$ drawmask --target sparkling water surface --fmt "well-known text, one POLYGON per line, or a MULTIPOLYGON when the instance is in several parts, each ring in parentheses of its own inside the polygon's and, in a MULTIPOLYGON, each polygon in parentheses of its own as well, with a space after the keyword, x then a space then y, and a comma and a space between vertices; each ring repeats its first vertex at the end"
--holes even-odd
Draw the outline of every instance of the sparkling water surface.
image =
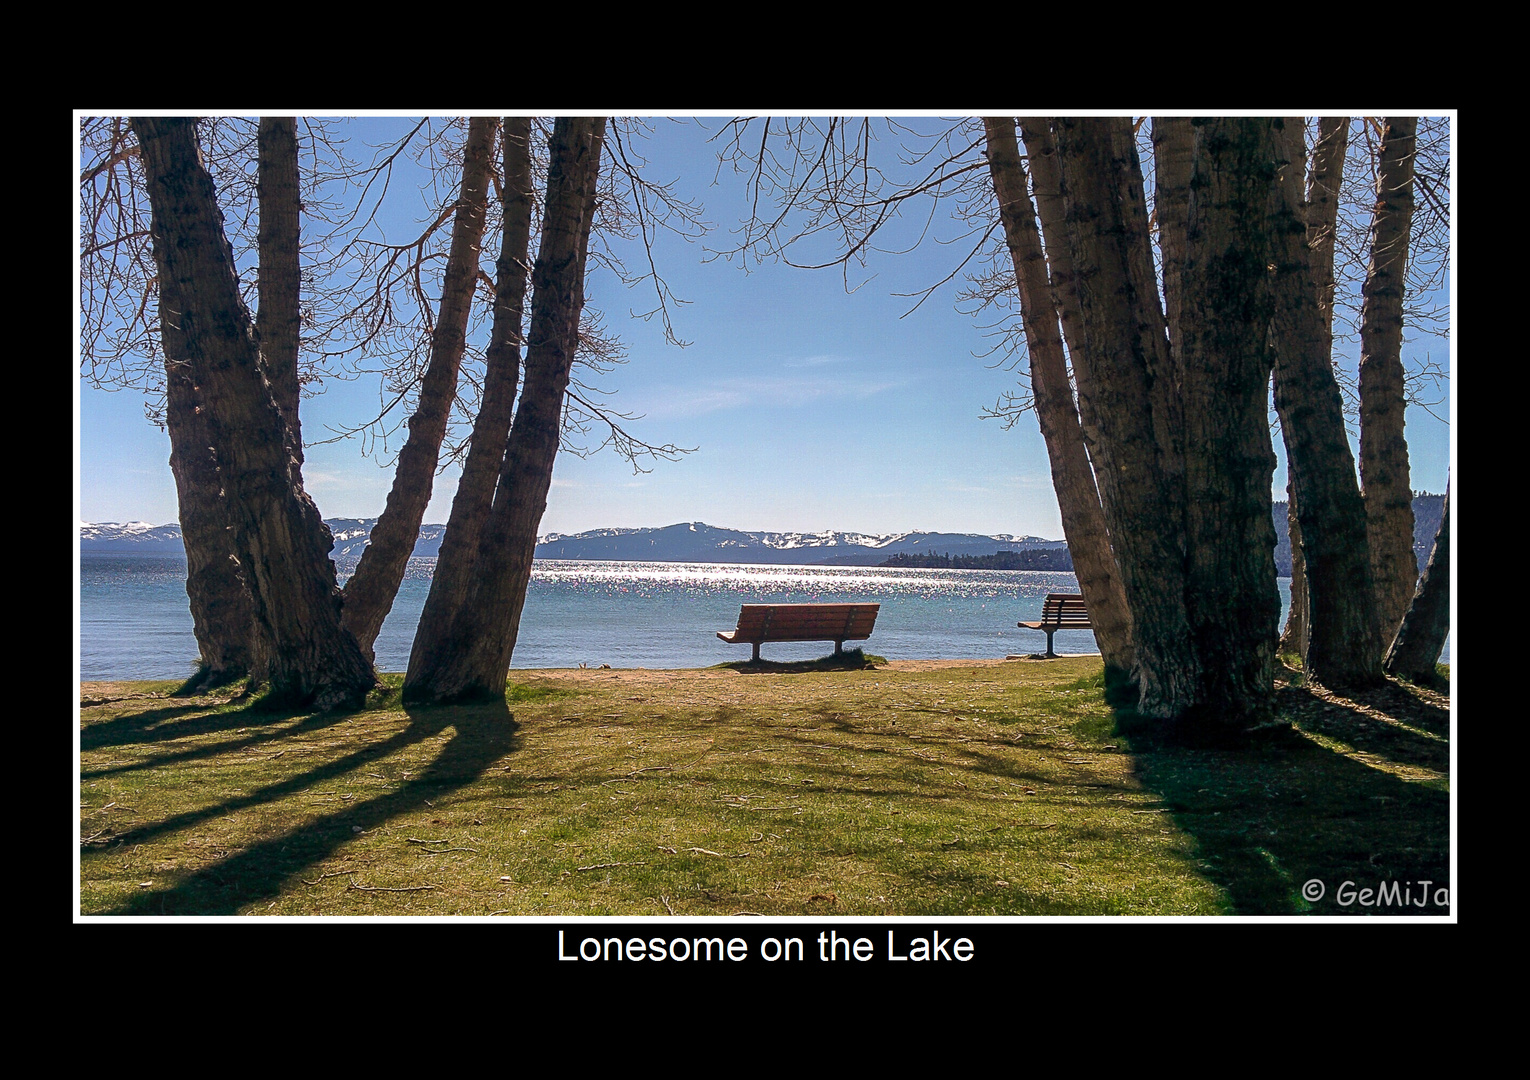
MULTIPOLYGON (((1046 593, 1078 591, 1073 574, 1048 572, 628 562, 542 561, 535 562, 512 668, 599 667, 691 668, 750 658, 750 646, 725 644, 715 634, 735 628, 741 603, 874 602, 882 604, 872 638, 854 645, 890 659, 994 658, 1044 650, 1045 635, 1015 627, 1018 621, 1038 619, 1046 593)), ((182 678, 190 674, 197 652, 186 595, 184 558, 105 555, 81 555, 79 652, 85 680, 182 678)), ((381 671, 403 672, 436 559, 412 558, 393 608, 376 642, 377 665, 381 671)), ((763 658, 781 661, 809 659, 829 653, 833 644, 807 642, 763 644, 763 658)), ((1066 630, 1055 635, 1055 649, 1060 655, 1097 652, 1092 633, 1066 630)), ((1290 581, 1279 579, 1283 618, 1290 581)), ((342 582, 355 566, 340 566, 342 582)))

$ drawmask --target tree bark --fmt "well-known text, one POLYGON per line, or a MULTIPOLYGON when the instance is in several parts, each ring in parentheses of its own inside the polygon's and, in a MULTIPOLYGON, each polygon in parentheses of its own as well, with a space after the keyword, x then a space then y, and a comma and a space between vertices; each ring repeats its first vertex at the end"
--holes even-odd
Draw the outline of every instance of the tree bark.
MULTIPOLYGON (((1286 118, 1276 148, 1283 162, 1272 227, 1275 302, 1271 334, 1275 400, 1287 453, 1292 508, 1299 526, 1292 534, 1293 565, 1300 544, 1308 629, 1303 660, 1304 672, 1323 684, 1337 687, 1373 685, 1381 680, 1381 642, 1364 511, 1344 422, 1342 400, 1331 361, 1332 245, 1317 253, 1310 248, 1314 236, 1331 235, 1332 223, 1321 216, 1331 210, 1319 205, 1317 222, 1309 222, 1303 212, 1302 189, 1306 158, 1301 117, 1286 118)), ((1338 183, 1337 163, 1330 163, 1323 183, 1338 183)), ((1298 600, 1293 574, 1293 611, 1298 600)))
POLYGON ((328 554, 333 538, 302 486, 300 465, 290 453, 290 433, 266 379, 248 313, 239 295, 232 254, 225 237, 212 180, 198 160, 194 120, 183 118, 134 118, 156 224, 154 242, 161 275, 179 297, 187 365, 201 395, 218 464, 233 545, 249 582, 255 617, 270 643, 272 695, 295 705, 320 708, 359 707, 376 680, 370 665, 340 619, 340 595, 328 554))
MULTIPOLYGON (((1066 224, 1066 210, 1055 142, 1051 132, 1049 118, 1019 117, 1019 125, 1025 145, 1049 273, 1053 302, 1069 356, 1076 368, 1085 350, 1084 336, 1066 224)), ((1100 426, 1091 401, 1080 394, 1076 403, 1085 446, 1098 481, 1100 426)), ((1115 510, 1110 501, 1114 494, 1112 489, 1097 483, 1097 489, 1107 523, 1115 519, 1115 510)))
POLYGON ((257 334, 274 400, 281 411, 292 437, 292 452, 300 463, 303 459, 299 411, 300 387, 298 372, 301 320, 300 217, 301 205, 296 119, 291 117, 261 117, 258 130, 258 174, 259 220, 257 239, 259 256, 257 334))
POLYGON ((1450 514, 1449 491, 1447 487, 1441 523, 1426 567, 1419 581, 1413 600, 1385 659, 1385 669, 1389 674, 1406 677, 1416 682, 1431 684, 1439 682, 1436 666, 1450 629, 1450 514))
MULTIPOLYGON (((180 689, 188 693, 230 682, 250 674, 256 658, 252 601, 233 552, 212 437, 193 382, 181 322, 182 304, 172 281, 161 275, 158 291, 162 341, 166 373, 166 426, 171 442, 170 464, 177 490, 179 514, 187 560, 187 591, 199 653, 198 672, 180 689)), ((151 221, 151 230, 157 237, 162 232, 156 219, 151 221)))
POLYGON ((1190 187, 1193 178, 1195 130, 1190 117, 1154 117, 1152 122, 1155 186, 1155 211, 1162 264, 1164 307, 1176 382, 1182 377, 1182 359, 1178 354, 1182 335, 1180 325, 1183 309, 1183 275, 1186 252, 1190 187))
POLYGON ((1362 295, 1360 387, 1360 472, 1383 642, 1394 635, 1411 602, 1417 579, 1417 563, 1413 548, 1413 525, 1408 450, 1404 433, 1406 400, 1401 355, 1405 278, 1413 204, 1413 167, 1416 127, 1415 117, 1388 117, 1380 149, 1376 205, 1371 231, 1371 259, 1362 295))
POLYGON ((503 221, 500 253, 496 266, 496 297, 481 405, 413 645, 404 687, 405 700, 412 700, 423 674, 445 659, 437 653, 445 646, 451 625, 468 600, 475 577, 480 547, 493 505, 496 485, 506 454, 520 372, 525 296, 529 272, 529 242, 536 195, 532 185, 530 149, 531 125, 530 117, 505 117, 503 140, 503 221))
POLYGON ((1301 543, 1300 522, 1295 503, 1294 489, 1290 481, 1288 472, 1288 535, 1290 544, 1292 567, 1288 616, 1279 641, 1280 653, 1294 653, 1297 657, 1306 658, 1309 627, 1309 613, 1308 594, 1301 543))
POLYGON ((1276 463, 1267 418, 1271 357, 1267 346, 1273 299, 1268 269, 1273 247, 1271 208, 1277 194, 1275 130, 1279 122, 1264 118, 1196 120, 1195 168, 1188 211, 1183 282, 1187 308, 1181 320, 1187 543, 1186 608, 1201 672, 1198 718, 1210 724, 1244 726, 1269 718, 1280 606, 1275 576, 1271 486, 1276 463))
MULTIPOLYGON (((1319 351, 1331 361, 1333 309, 1335 288, 1334 273, 1335 243, 1340 191, 1349 131, 1349 117, 1321 117, 1318 123, 1318 142, 1314 148, 1307 189, 1306 228, 1311 267, 1316 284, 1322 342, 1319 351)), ((1291 604, 1289 617, 1281 638, 1280 650, 1306 657, 1310 615, 1296 499, 1288 477, 1288 516, 1292 555, 1291 604)), ((1280 377, 1277 357, 1276 378, 1280 377)))
POLYGON ((1199 672, 1185 609, 1184 492, 1183 460, 1166 333, 1149 248, 1145 203, 1129 120, 1057 118, 1054 130, 1083 349, 1072 352, 1082 412, 1093 411, 1100 427, 1094 472, 1109 516, 1109 532, 1131 614, 1141 716, 1175 719, 1190 710, 1197 698, 1199 672))
POLYGON ((433 329, 430 354, 415 411, 408 422, 409 434, 399 454, 393 487, 355 572, 345 588, 344 622, 368 656, 394 600, 418 538, 420 524, 431 497, 436 469, 455 395, 479 264, 480 249, 486 218, 493 146, 498 124, 496 117, 471 118, 464 153, 463 173, 437 319, 433 329))
POLYGON ((414 683, 416 700, 443 701, 503 697, 530 574, 537 529, 543 512, 560 437, 564 397, 578 341, 578 327, 584 299, 583 279, 605 128, 605 118, 559 118, 554 125, 540 250, 533 271, 533 309, 527 350, 525 383, 511 432, 488 530, 481 545, 472 597, 460 610, 438 662, 422 670, 414 683))
POLYGON ((1013 118, 985 118, 987 154, 1020 293, 1038 422, 1048 449, 1051 470, 1069 550, 1110 683, 1128 681, 1134 665, 1128 608, 1110 549, 1109 537, 1074 403, 1047 270, 1016 139, 1013 118))

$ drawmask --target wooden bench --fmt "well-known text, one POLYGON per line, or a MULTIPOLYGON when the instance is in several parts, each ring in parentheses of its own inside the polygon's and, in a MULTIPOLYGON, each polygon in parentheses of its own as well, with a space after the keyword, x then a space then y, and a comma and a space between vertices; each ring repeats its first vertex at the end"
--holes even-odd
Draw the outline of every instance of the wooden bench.
POLYGON ((834 641, 834 655, 841 655, 843 642, 847 640, 864 640, 871 636, 880 605, 876 603, 840 603, 836 604, 802 604, 742 605, 736 630, 717 633, 717 637, 728 643, 753 645, 753 661, 760 661, 760 643, 768 641, 834 641))
POLYGON ((1017 624, 1020 628, 1038 629, 1047 634, 1046 658, 1056 658, 1053 648, 1053 634, 1059 630, 1093 630, 1082 594, 1054 594, 1047 594, 1043 606, 1041 621, 1022 621, 1017 624))

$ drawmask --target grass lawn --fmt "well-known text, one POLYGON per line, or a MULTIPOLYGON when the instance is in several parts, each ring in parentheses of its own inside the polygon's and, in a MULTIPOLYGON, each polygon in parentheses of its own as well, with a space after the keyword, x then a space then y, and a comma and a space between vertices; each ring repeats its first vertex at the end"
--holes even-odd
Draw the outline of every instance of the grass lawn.
POLYGON ((172 683, 92 683, 81 686, 79 907, 83 915, 672 915, 869 916, 1332 914, 1449 914, 1446 907, 1416 907, 1422 881, 1449 881, 1449 698, 1399 682, 1354 698, 1287 684, 1278 693, 1290 726, 1238 748, 1182 748, 1119 724, 1104 699, 1099 658, 1045 661, 897 662, 862 668, 738 664, 694 671, 516 671, 505 705, 426 709, 398 705, 396 675, 369 710, 348 714, 288 714, 224 696, 171 698, 172 683), (1414 907, 1363 902, 1359 888, 1409 884, 1414 907), (1310 878, 1326 885, 1315 904, 1301 894, 1310 878), (1352 881, 1357 898, 1341 904, 1342 882, 1352 881))

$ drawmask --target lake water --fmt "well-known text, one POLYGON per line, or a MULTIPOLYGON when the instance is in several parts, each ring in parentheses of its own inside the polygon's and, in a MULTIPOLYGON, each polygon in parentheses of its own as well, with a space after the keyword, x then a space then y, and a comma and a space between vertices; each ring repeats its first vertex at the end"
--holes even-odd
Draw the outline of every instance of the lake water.
MULTIPOLYGON (((1016 628, 1017 621, 1038 619, 1046 593, 1078 591, 1075 578, 1067 573, 570 561, 540 561, 535 564, 512 666, 518 668, 599 667, 688 668, 750 658, 749 646, 730 646, 714 635, 734 628, 741 603, 878 602, 882 605, 874 633, 861 647, 890 659, 994 658, 1043 650, 1045 635, 1016 628)), ((79 652, 84 680, 182 678, 190 673, 197 652, 185 589, 185 559, 138 556, 81 555, 79 652)), ((436 560, 412 559, 395 603, 375 645, 379 670, 403 672, 436 560)), ((832 645, 809 643, 765 643, 764 658, 783 662, 826 655, 832 645)), ((1098 651, 1091 633, 1076 631, 1057 633, 1054 650, 1065 655, 1098 651)), ((1289 596, 1289 580, 1280 579, 1283 612, 1289 596)))

